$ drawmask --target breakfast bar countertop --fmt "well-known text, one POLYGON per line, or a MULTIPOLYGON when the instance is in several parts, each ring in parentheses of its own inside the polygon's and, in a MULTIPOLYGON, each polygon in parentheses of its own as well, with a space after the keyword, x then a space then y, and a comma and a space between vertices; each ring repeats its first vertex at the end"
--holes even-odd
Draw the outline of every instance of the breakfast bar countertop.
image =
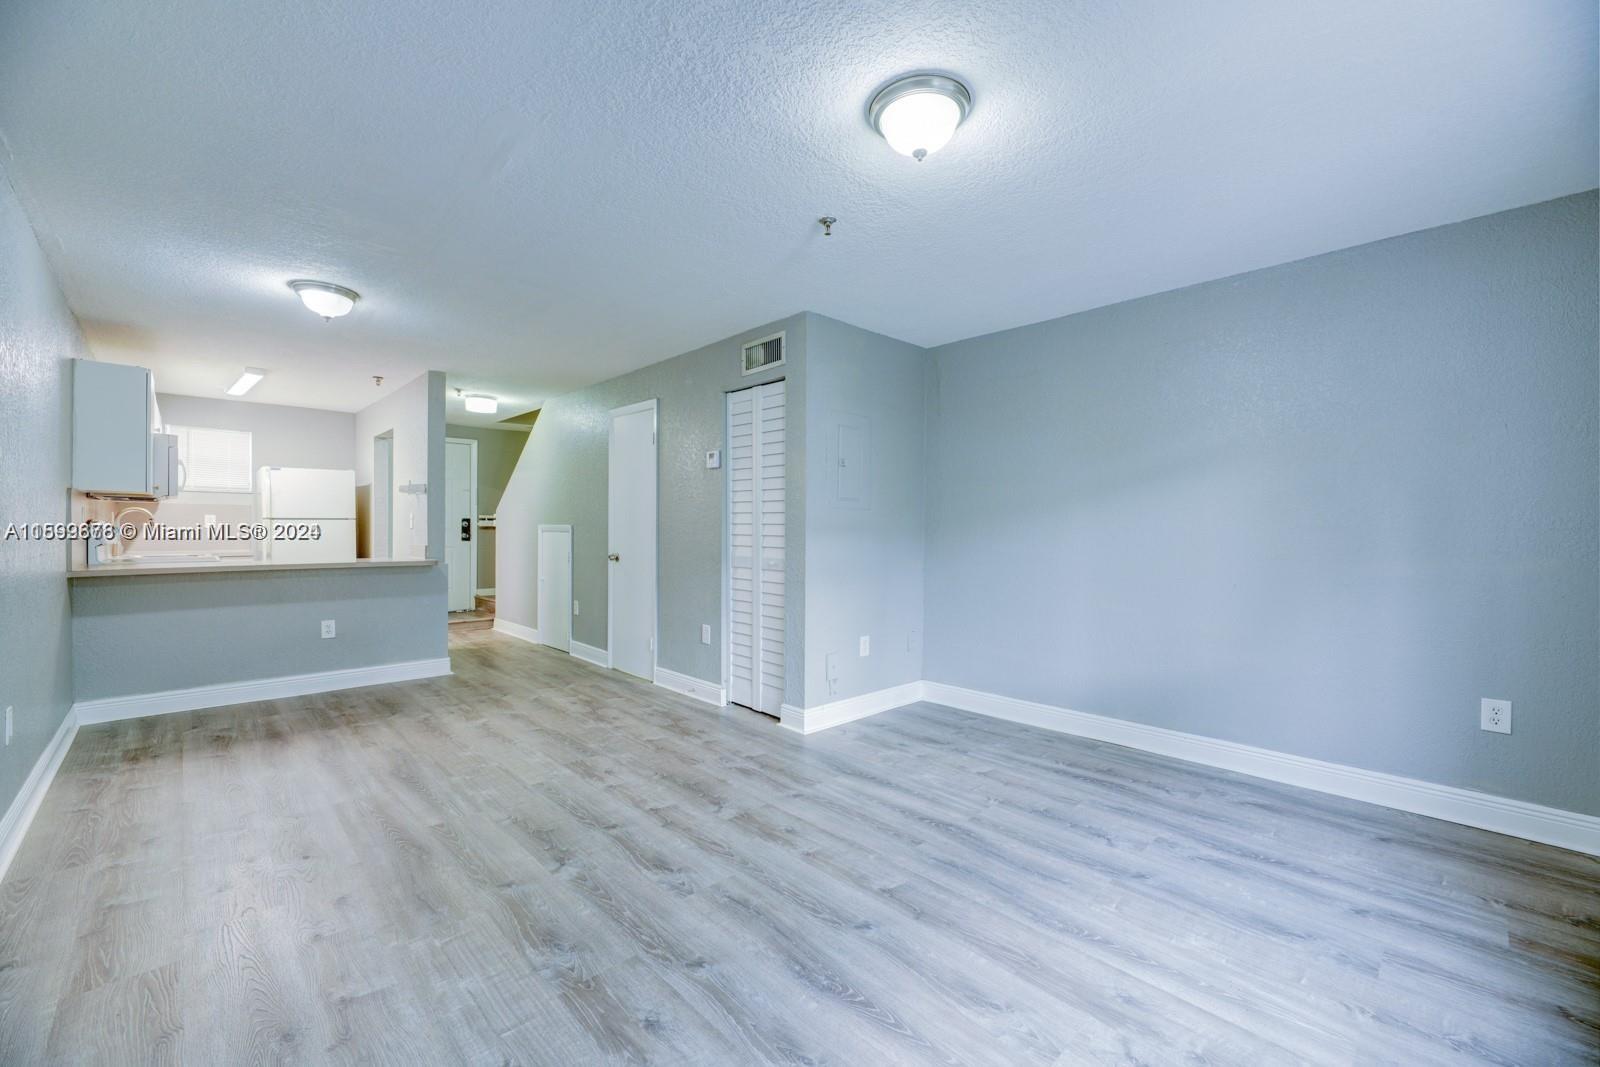
POLYGON ((169 560, 150 557, 136 561, 108 563, 90 567, 72 567, 67 573, 70 580, 114 578, 156 574, 170 575, 185 574, 250 573, 319 570, 355 570, 381 568, 413 568, 434 566, 439 561, 431 559, 363 559, 329 562, 278 563, 269 560, 225 556, 209 559, 186 558, 169 560))

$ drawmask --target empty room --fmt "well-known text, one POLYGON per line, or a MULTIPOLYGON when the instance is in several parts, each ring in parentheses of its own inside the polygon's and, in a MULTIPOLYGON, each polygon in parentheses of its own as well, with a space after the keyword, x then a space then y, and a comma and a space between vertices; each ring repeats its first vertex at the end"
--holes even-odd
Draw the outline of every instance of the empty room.
POLYGON ((10 0, 0 16, 0 1067, 157 1064, 680 1065, 1600 1065, 1600 8, 1591 0, 1084 0, 807 4, 763 0, 268 2, 10 0))

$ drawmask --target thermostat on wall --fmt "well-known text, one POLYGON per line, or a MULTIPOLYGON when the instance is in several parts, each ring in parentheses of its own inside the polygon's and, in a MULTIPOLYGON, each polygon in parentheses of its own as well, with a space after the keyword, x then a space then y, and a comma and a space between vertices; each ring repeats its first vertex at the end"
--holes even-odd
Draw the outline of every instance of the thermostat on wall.
POLYGON ((720 450, 708 450, 705 454, 705 465, 707 469, 719 469, 721 465, 721 457, 720 450))

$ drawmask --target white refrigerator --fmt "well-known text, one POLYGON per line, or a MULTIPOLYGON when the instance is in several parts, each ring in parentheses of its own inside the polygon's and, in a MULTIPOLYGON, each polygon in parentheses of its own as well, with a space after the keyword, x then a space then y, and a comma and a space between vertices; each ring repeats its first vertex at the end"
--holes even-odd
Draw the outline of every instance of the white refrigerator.
POLYGON ((267 539, 258 543, 258 557, 276 563, 346 562, 356 560, 355 473, 349 470, 276 467, 262 467, 257 471, 255 519, 266 526, 267 539))

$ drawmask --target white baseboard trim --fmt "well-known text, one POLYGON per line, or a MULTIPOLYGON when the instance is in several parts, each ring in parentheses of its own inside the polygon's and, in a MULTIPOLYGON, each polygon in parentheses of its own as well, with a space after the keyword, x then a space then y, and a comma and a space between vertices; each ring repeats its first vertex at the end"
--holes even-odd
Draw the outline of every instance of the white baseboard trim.
MULTIPOLYGON (((611 666, 607 650, 571 640, 568 651, 573 657, 605 669, 610 669, 611 666)), ((494 626, 494 631, 535 644, 542 644, 538 629, 496 618, 494 626)), ((688 679, 702 686, 709 684, 696 679, 688 679)), ((660 685, 660 672, 658 668, 656 682, 660 685)), ((689 677, 680 675, 684 680, 689 677)))
POLYGON ((495 588, 492 587, 488 588, 480 588, 475 591, 475 596, 491 597, 495 596, 496 592, 495 588))
POLYGON ((1309 758, 935 682, 924 682, 920 699, 974 713, 1115 744, 1530 840, 1593 855, 1600 855, 1600 818, 1479 792, 1309 758))
POLYGON ((608 650, 584 644, 573 639, 570 643, 570 654, 577 658, 584 660, 598 666, 609 669, 611 665, 608 650))
POLYGON ((73 709, 80 726, 155 715, 225 706, 447 675, 451 674, 450 660, 446 657, 360 668, 344 669, 127 696, 78 701, 73 709))
POLYGON ((916 681, 802 709, 788 704, 781 706, 781 725, 786 729, 805 734, 813 733, 922 700, 924 683, 916 681))
POLYGON ((4 878, 43 799, 77 732, 78 719, 70 707, 58 729, 37 760, 13 801, 0 819, 0 881, 4 878))
POLYGON ((654 684, 719 708, 727 705, 726 692, 721 685, 657 666, 654 671, 654 684))
POLYGON ((1481 792, 1404 777, 990 693, 923 680, 809 708, 782 706, 782 726, 804 735, 920 701, 1100 741, 1547 844, 1592 855, 1600 855, 1600 818, 1481 792))
POLYGON ((496 617, 493 627, 493 631, 534 644, 540 644, 539 633, 537 629, 496 617))

